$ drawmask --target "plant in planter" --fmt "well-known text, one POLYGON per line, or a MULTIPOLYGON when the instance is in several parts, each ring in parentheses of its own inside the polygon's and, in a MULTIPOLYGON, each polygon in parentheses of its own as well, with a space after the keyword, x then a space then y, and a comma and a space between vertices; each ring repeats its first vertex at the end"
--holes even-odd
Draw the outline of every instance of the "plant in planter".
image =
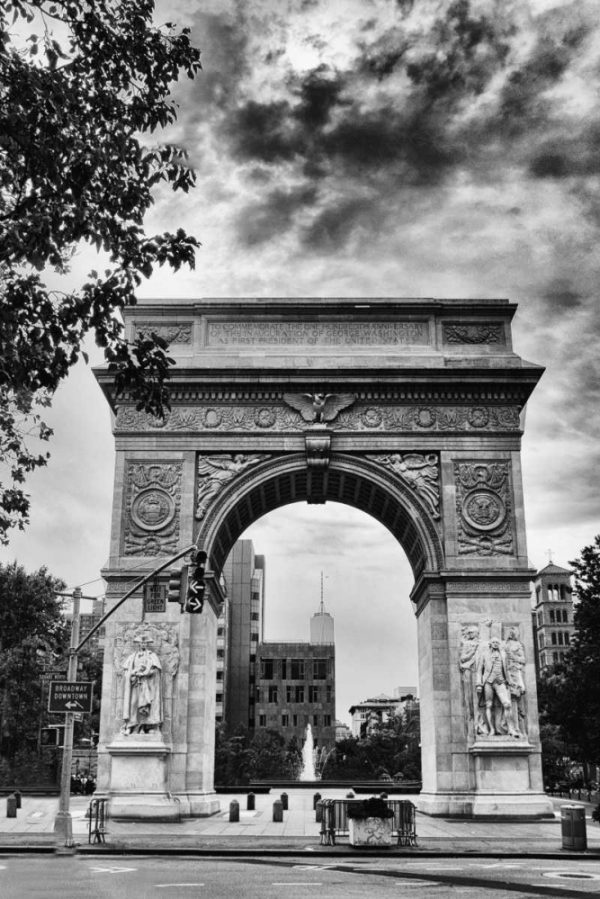
POLYGON ((349 841, 352 846, 392 846, 392 820, 394 816, 393 811, 382 798, 373 797, 368 799, 348 803, 349 835, 349 841))

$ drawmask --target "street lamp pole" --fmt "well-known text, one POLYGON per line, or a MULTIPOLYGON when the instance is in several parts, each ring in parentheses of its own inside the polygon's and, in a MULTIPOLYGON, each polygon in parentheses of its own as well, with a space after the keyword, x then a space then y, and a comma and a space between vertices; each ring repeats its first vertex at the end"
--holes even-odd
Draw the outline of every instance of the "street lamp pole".
MULTIPOLYGON (((73 848, 72 819, 70 811, 70 794, 74 721, 74 712, 68 711, 65 715, 65 725, 61 775, 61 786, 58 811, 54 822, 54 831, 62 844, 67 848, 73 848)), ((73 591, 73 606, 67 680, 74 683, 77 679, 77 650, 79 641, 81 588, 76 586, 73 591)))

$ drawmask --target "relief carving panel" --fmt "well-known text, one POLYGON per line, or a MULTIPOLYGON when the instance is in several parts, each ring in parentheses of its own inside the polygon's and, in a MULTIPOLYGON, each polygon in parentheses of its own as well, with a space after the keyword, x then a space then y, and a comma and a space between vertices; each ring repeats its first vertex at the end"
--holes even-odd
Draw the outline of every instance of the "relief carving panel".
POLYGON ((454 470, 456 489, 457 535, 459 555, 489 556, 498 554, 507 555, 514 553, 514 533, 512 510, 512 494, 508 462, 500 461, 478 462, 454 462, 454 470))
POLYGON ((193 322, 187 322, 177 323, 175 322, 140 322, 136 324, 136 336, 149 335, 153 333, 167 341, 170 344, 190 344, 192 341, 192 336, 193 322))
POLYGON ((198 480, 196 514, 196 519, 203 519, 210 508, 211 504, 224 487, 245 470, 269 458, 270 454, 228 454, 224 453, 210 456, 198 455, 198 480))
POLYGON ((505 344, 504 324, 494 322, 490 323, 466 324, 445 322, 443 325, 443 336, 444 342, 451 344, 505 344))
POLYGON ((526 657, 519 626, 485 619, 462 625, 458 657, 466 730, 470 742, 500 738, 518 739, 527 736, 527 708, 524 672, 526 657))
MULTIPOLYGON (((427 405, 371 404, 355 402, 352 408, 337 411, 333 419, 327 419, 332 430, 356 432, 426 433, 433 432, 464 432, 483 433, 495 431, 506 432, 520 430, 519 408, 515 405, 427 405)), ((120 407, 117 416, 116 431, 180 431, 301 432, 306 429, 306 421, 316 421, 312 410, 309 417, 303 417, 301 411, 282 404, 246 404, 221 402, 210 405, 177 405, 162 419, 151 417, 130 407, 120 407)))
POLYGON ((366 458, 390 470, 409 486, 425 503, 434 518, 439 520, 440 514, 439 458, 437 453, 394 453, 392 454, 368 454, 366 458))
POLYGON ((129 462, 127 469, 127 503, 123 550, 125 555, 153 556, 175 552, 179 542, 182 461, 164 463, 140 462, 129 462))

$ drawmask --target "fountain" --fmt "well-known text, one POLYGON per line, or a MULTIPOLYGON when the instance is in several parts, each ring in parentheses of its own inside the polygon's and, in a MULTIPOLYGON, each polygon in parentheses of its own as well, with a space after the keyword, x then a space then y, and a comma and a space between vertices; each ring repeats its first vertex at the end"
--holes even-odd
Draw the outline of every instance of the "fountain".
POLYGON ((314 749, 314 744, 311 725, 307 724, 305 740, 302 751, 302 768, 299 777, 300 781, 306 782, 315 780, 314 749))

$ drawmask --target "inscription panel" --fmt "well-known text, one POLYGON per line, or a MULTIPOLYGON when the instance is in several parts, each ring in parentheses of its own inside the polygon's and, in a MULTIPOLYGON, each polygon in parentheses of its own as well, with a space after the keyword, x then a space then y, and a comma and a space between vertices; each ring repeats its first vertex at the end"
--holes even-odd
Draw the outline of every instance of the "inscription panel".
POLYGON ((355 346, 410 345, 425 346, 430 343, 429 328, 427 321, 359 322, 266 322, 257 323, 250 320, 231 322, 209 322, 207 332, 207 346, 259 346, 264 345, 299 346, 355 346))

